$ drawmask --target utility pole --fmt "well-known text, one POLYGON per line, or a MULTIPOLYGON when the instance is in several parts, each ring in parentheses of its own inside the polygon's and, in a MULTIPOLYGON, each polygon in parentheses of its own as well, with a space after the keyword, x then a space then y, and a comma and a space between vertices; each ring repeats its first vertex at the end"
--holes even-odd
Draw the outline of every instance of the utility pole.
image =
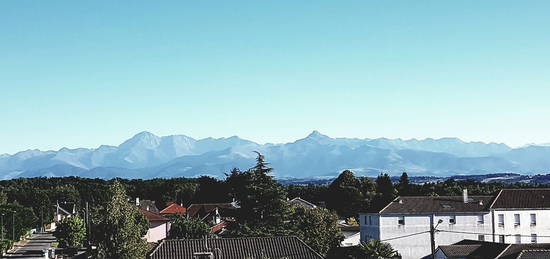
POLYGON ((1 236, 1 240, 4 240, 4 222, 3 224, 4 213, 1 213, 0 216, 0 224, 1 236))
POLYGON ((12 240, 15 241, 16 241, 15 236, 15 211, 12 211, 12 240))
POLYGON ((91 234, 89 210, 89 203, 86 201, 85 207, 86 205, 86 212, 85 210, 86 215, 86 219, 87 233, 87 246, 89 253, 91 250, 91 234))
POLYGON ((443 220, 439 219, 437 225, 436 224, 434 228, 433 222, 434 220, 434 215, 432 215, 432 218, 430 226, 430 231, 431 247, 431 251, 432 259, 435 259, 435 237, 436 229, 439 224, 443 222, 443 220))

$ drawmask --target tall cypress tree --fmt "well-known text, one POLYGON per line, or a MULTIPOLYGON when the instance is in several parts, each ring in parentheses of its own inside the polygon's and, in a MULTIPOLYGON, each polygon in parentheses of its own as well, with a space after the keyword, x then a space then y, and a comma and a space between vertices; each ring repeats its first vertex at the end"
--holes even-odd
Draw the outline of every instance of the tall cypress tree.
POLYGON ((135 205, 128 202, 125 190, 120 181, 114 181, 109 188, 111 198, 106 205, 99 223, 95 231, 98 244, 98 258, 117 258, 121 259, 144 258, 147 252, 147 243, 143 238, 147 232, 148 228, 148 221, 135 205))

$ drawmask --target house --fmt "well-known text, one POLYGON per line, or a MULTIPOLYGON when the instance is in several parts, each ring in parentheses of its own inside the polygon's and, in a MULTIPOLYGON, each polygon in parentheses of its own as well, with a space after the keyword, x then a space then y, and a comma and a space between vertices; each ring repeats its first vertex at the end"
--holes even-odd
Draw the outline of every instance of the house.
POLYGON ((187 210, 186 208, 176 203, 171 202, 168 205, 165 209, 161 210, 160 213, 162 215, 172 215, 181 214, 185 214, 187 210))
POLYGON ((155 201, 149 200, 141 200, 138 198, 136 198, 136 206, 143 210, 149 211, 154 213, 159 214, 159 210, 155 204, 155 201))
POLYGON ((344 236, 344 240, 341 242, 340 246, 343 247, 355 246, 360 244, 360 227, 358 226, 353 226, 345 224, 340 223, 339 226, 340 230, 344 236))
POLYGON ((140 209, 140 210, 147 219, 149 223, 149 228, 145 237, 144 238, 150 243, 155 243, 159 241, 167 238, 170 230, 170 220, 158 214, 146 210, 140 209))
POLYGON ((378 239, 391 244, 405 258, 421 258, 431 254, 431 241, 430 228, 434 228, 435 247, 454 244, 464 239, 505 243, 550 243, 550 222, 537 219, 550 218, 550 189, 522 189, 514 190, 504 189, 494 196, 468 196, 467 190, 460 196, 422 197, 398 197, 377 212, 361 213, 360 218, 361 241, 366 241, 370 239, 378 239))
POLYGON ((158 244, 148 255, 149 259, 222 259, 234 258, 237 259, 261 259, 265 258, 276 259, 321 259, 323 257, 313 250, 301 240, 296 237, 245 237, 241 238, 200 239, 180 240, 165 240, 158 244))
POLYGON ((68 218, 72 216, 76 213, 76 205, 73 205, 71 212, 61 207, 58 202, 57 204, 52 206, 54 207, 56 212, 54 217, 53 222, 46 224, 44 230, 48 231, 52 231, 56 230, 57 224, 58 223, 62 221, 63 219, 68 218))
POLYGON ((435 254, 435 259, 473 259, 477 258, 484 259, 535 259, 550 258, 550 244, 510 244, 471 240, 464 240, 455 244, 442 246, 438 247, 435 254))
POLYGON ((187 209, 187 215, 190 217, 197 217, 206 222, 212 225, 215 225, 221 223, 223 219, 232 216, 232 211, 240 207, 234 202, 229 203, 220 203, 198 204, 191 204, 187 209))
POLYGON ((296 206, 299 206, 307 208, 317 208, 317 206, 316 205, 301 198, 299 197, 297 197, 289 201, 289 204, 296 206))

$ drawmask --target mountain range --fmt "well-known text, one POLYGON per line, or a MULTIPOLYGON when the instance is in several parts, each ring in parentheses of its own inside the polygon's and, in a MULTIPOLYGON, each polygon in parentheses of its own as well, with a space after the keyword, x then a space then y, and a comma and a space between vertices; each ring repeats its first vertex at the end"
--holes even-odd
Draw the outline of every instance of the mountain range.
POLYGON ((182 135, 160 137, 148 132, 141 132, 117 146, 103 145, 95 149, 81 148, 73 149, 63 148, 57 151, 26 150, 12 155, 0 155, 0 179, 8 179, 22 177, 34 177, 75 176, 95 178, 114 178, 196 177, 202 175, 221 177, 235 167, 245 170, 253 166, 256 154, 252 151, 262 152, 275 170, 274 175, 278 178, 313 178, 334 177, 343 170, 350 169, 359 175, 367 175, 372 176, 384 172, 395 174, 405 171, 412 175, 439 176, 502 173, 537 174, 550 172, 550 145, 530 145, 518 148, 512 148, 504 144, 476 142, 466 142, 456 138, 427 139, 421 140, 412 139, 408 140, 380 138, 374 139, 342 138, 332 138, 315 131, 306 137, 289 143, 277 144, 260 144, 237 137, 196 139, 182 135))

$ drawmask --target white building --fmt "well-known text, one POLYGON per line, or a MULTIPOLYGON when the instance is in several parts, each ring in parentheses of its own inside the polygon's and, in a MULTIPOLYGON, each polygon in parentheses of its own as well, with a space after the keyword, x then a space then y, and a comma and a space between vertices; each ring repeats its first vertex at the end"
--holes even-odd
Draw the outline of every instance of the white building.
POLYGON ((466 189, 463 196, 417 197, 398 197, 377 213, 360 213, 361 241, 366 241, 374 238, 390 243, 405 259, 412 258, 416 259, 430 256, 432 251, 430 227, 434 226, 435 248, 441 245, 451 245, 464 239, 511 243, 525 243, 550 242, 550 238, 542 236, 550 236, 550 223, 538 219, 550 218, 550 189, 520 189, 518 190, 501 190, 497 196, 468 196, 466 189))

